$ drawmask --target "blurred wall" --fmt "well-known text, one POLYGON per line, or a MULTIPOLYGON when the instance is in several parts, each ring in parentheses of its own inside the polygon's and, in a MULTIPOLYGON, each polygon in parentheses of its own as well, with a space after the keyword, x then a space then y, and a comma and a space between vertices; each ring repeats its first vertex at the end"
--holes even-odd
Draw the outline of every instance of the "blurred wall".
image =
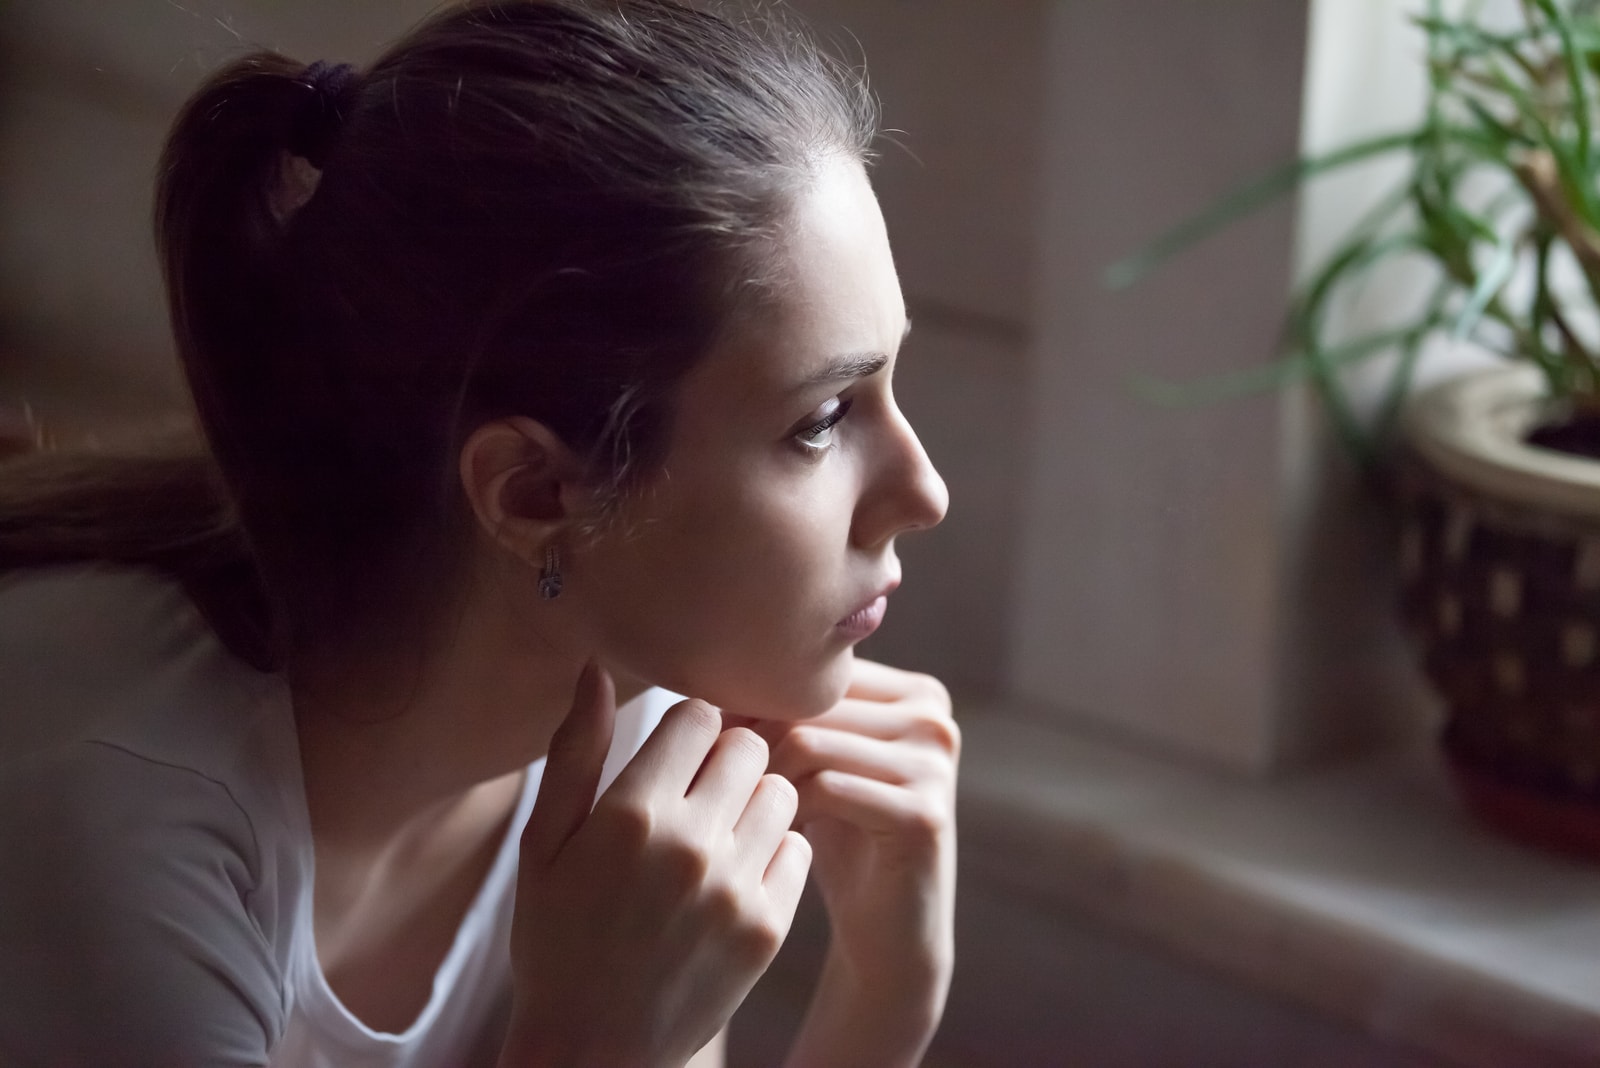
MULTIPOLYGON (((991 695, 1001 685, 1022 440, 1023 383, 1030 302, 1042 6, 1037 0, 797 0, 791 5, 854 61, 865 55, 891 130, 876 174, 915 326, 897 381, 903 404, 950 484, 954 504, 945 526, 904 543, 907 581, 870 653, 907 666, 936 672, 964 694, 991 695)), ((152 177, 161 138, 184 97, 206 71, 251 46, 266 45, 304 59, 369 60, 382 44, 434 6, 434 0, 177 0, 13 0, 0 11, 0 45, 5 57, 0 127, 0 410, 30 405, 63 430, 98 432, 137 416, 183 408, 148 227, 152 177)))
POLYGON ((1200 3, 1166 0, 1076 0, 1049 6, 1050 56, 1038 325, 1031 383, 1033 407, 1013 681, 1020 695, 1218 761, 1253 770, 1271 762, 1274 739, 1277 594, 1282 556, 1279 480, 1285 444, 1275 394, 1178 412, 1152 404, 1129 388, 1136 375, 1185 381, 1264 361, 1273 350, 1288 284, 1293 211, 1287 199, 1174 261, 1130 291, 1107 291, 1104 268, 1255 173, 1293 156, 1298 146, 1306 4, 1259 0, 1200 3))
POLYGON ((1406 102, 1390 96, 1418 57, 1410 42, 1364 35, 1374 21, 1402 23, 1404 4, 1249 0, 1075 0, 1048 5, 1045 113, 1042 133, 1037 295, 1029 384, 1031 410, 1015 604, 1006 688, 1013 698, 1237 771, 1265 773, 1416 732, 1430 709, 1390 606, 1392 558, 1385 521, 1302 389, 1273 390, 1220 403, 1167 407, 1138 395, 1135 378, 1191 383, 1266 363, 1278 352, 1297 236, 1339 233, 1352 218, 1342 198, 1281 199, 1170 261, 1128 291, 1107 289, 1104 268, 1247 181, 1294 157, 1306 143, 1306 75, 1311 11, 1319 15, 1310 109, 1320 137, 1343 141, 1354 130, 1327 128, 1350 92, 1360 93, 1369 123, 1402 124, 1406 102))

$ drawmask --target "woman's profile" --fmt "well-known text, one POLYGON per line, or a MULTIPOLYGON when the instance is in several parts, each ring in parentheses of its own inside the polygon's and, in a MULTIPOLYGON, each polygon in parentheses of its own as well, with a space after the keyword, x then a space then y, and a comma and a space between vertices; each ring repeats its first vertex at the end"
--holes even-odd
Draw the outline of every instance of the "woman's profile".
POLYGON ((494 0, 444 8, 364 69, 258 51, 215 72, 178 115, 161 158, 154 217, 175 336, 204 443, 180 441, 125 457, 39 452, 0 461, 0 712, 28 742, 0 749, 0 1063, 24 1065, 603 1066, 721 1064, 720 1033, 782 943, 808 876, 828 907, 832 942, 791 1065, 915 1065, 937 1026, 953 966, 954 794, 959 737, 937 681, 855 657, 901 579, 896 539, 940 522, 947 496, 890 388, 908 322, 882 217, 867 176, 876 112, 861 80, 790 27, 675 0, 494 0))

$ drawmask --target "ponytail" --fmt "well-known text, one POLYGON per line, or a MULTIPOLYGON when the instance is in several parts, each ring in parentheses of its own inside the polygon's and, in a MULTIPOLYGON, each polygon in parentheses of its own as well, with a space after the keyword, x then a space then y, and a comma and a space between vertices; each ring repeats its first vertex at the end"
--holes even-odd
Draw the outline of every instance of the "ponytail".
POLYGON ((314 83, 321 67, 306 68, 272 52, 259 52, 236 61, 213 75, 183 108, 165 144, 159 165, 154 222, 176 347, 210 448, 234 488, 246 490, 239 504, 247 519, 273 526, 270 509, 256 507, 254 487, 263 487, 263 499, 294 499, 294 487, 269 486, 271 471, 314 469, 315 452, 292 458, 280 454, 295 439, 277 425, 300 414, 279 399, 310 390, 304 367, 294 367, 296 322, 283 290, 292 265, 284 263, 287 227, 307 195, 295 187, 314 187, 317 174, 291 153, 313 152, 324 166, 328 136, 307 134, 307 114, 326 116, 314 83))

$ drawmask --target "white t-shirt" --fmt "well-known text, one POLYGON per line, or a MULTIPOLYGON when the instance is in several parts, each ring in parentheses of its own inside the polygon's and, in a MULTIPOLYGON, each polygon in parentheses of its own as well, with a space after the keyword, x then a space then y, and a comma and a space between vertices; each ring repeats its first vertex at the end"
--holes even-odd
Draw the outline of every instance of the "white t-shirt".
MULTIPOLYGON (((328 987, 318 963, 312 925, 313 854, 291 707, 282 678, 257 672, 225 652, 178 586, 141 571, 76 568, 28 572, 0 579, 0 1065, 293 1066, 297 1068, 451 1068, 494 1060, 509 977, 508 940, 519 834, 533 803, 544 762, 531 764, 511 827, 435 978, 428 1006, 403 1034, 376 1033, 350 1014, 328 987)), ((654 689, 619 710, 617 733, 602 782, 610 783, 676 697, 654 689)))

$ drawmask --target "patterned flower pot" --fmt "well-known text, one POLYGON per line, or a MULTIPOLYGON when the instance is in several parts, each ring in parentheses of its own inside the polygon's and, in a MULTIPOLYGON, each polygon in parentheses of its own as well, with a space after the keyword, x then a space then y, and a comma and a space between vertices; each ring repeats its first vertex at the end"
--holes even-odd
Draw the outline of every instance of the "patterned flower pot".
POLYGON ((1403 612, 1421 647, 1425 670, 1447 706, 1442 745, 1466 801, 1486 822, 1527 842, 1600 858, 1600 462, 1528 443, 1529 433, 1566 420, 1569 413, 1546 398, 1536 369, 1511 367, 1470 374, 1416 395, 1403 426, 1409 452, 1401 473, 1403 612))

